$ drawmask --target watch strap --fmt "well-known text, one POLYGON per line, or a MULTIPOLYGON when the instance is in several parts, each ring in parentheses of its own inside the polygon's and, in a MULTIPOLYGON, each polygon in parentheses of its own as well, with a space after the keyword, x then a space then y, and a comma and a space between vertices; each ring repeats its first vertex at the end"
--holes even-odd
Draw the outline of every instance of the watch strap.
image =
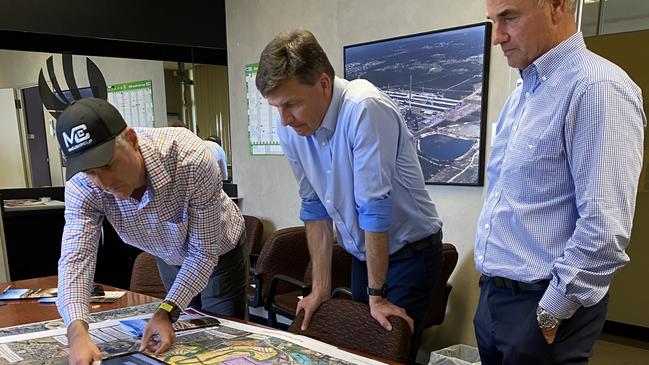
POLYGON ((368 296, 379 296, 383 298, 385 298, 387 294, 387 287, 385 283, 381 288, 375 288, 367 287, 367 292, 368 296))
POLYGON ((161 302, 158 308, 166 312, 167 312, 172 323, 175 323, 178 319, 180 315, 180 309, 175 305, 174 304, 167 301, 161 302))

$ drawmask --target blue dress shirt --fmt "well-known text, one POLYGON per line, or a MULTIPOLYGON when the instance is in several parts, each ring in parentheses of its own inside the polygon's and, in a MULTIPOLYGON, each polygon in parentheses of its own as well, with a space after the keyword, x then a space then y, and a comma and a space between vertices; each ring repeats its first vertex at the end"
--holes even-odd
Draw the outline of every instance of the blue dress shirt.
POLYGON ((291 128, 278 125, 278 133, 281 145, 298 182, 302 203, 300 217, 303 221, 332 219, 337 230, 339 243, 349 252, 360 260, 366 261, 364 231, 389 233, 389 252, 393 253, 409 242, 417 241, 439 231, 442 223, 426 190, 422 172, 417 156, 414 137, 409 132, 395 102, 366 80, 347 81, 336 77, 333 83, 332 99, 321 125, 312 136, 301 137, 291 128))
POLYGON ((581 306, 591 306, 599 302, 607 292, 614 273, 629 260, 625 252, 631 231, 638 179, 642 163, 644 126, 647 122, 643 112, 641 91, 620 68, 586 49, 581 33, 577 33, 544 54, 521 72, 523 83, 512 94, 505 105, 500 117, 487 169, 488 187, 477 229, 477 239, 474 256, 477 269, 487 275, 504 277, 524 282, 531 282, 550 279, 550 284, 539 304, 558 318, 568 318, 581 306))

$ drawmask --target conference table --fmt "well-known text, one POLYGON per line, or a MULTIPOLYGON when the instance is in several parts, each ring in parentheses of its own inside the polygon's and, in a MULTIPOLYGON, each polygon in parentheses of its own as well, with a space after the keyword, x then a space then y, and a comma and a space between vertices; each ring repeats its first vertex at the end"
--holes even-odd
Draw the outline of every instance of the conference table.
MULTIPOLYGON (((22 299, 20 300, 9 300, 3 301, 4 305, 0 305, 0 328, 51 320, 61 318, 54 303, 39 303, 34 299, 22 299)), ((91 312, 98 312, 160 301, 160 299, 120 289, 105 285, 102 286, 104 290, 113 291, 124 291, 127 293, 113 303, 92 303, 90 308, 91 312)), ((9 285, 13 288, 40 289, 57 287, 57 276, 50 276, 41 278, 4 282, 0 282, 0 291, 9 285)))
MULTIPOLYGON (((19 300, 8 300, 0 302, 0 328, 15 326, 25 324, 40 322, 58 319, 60 316, 54 303, 39 303, 34 299, 24 299, 19 300)), ((90 309, 91 313, 100 312, 115 309, 134 306, 161 301, 161 299, 105 285, 101 285, 105 291, 125 291, 124 295, 116 301, 112 303, 91 303, 90 309)), ((40 289, 57 287, 57 275, 39 278, 4 282, 0 282, 0 291, 9 285, 13 288, 40 289)), ((352 350, 347 349, 346 351, 388 364, 400 364, 400 363, 352 350)), ((247 324, 257 326, 261 325, 252 322, 231 318, 228 319, 247 324)))

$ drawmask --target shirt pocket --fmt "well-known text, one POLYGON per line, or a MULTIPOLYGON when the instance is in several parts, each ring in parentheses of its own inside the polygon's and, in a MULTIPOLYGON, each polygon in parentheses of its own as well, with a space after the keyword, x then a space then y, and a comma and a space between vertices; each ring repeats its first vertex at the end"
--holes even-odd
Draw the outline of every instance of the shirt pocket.
POLYGON ((549 136, 540 137, 521 134, 510 146, 506 166, 503 171, 503 178, 511 193, 522 203, 538 203, 546 200, 550 196, 558 191, 565 182, 565 172, 567 168, 567 163, 561 137, 557 136, 549 136))
POLYGON ((539 138, 526 135, 522 134, 518 134, 515 138, 510 144, 508 151, 508 160, 516 164, 521 161, 533 161, 535 158, 535 153, 539 145, 539 138))
POLYGON ((564 156, 562 145, 559 137, 543 138, 536 136, 521 134, 516 137, 509 149, 509 159, 513 161, 525 161, 529 162, 533 161, 537 162, 544 161, 547 163, 555 163, 564 156))

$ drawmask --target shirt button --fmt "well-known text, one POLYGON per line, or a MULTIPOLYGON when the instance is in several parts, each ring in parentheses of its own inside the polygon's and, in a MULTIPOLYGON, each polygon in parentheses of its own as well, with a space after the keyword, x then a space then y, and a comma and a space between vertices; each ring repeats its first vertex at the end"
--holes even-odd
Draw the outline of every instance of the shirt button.
POLYGON ((516 131, 517 129, 517 125, 515 125, 514 127, 513 125, 513 130, 516 131))
POLYGON ((497 191, 494 195, 496 198, 500 196, 500 193, 498 192, 497 191))
POLYGON ((479 261, 482 261, 483 260, 483 256, 481 255, 477 257, 479 261))
POLYGON ((324 146, 326 145, 326 142, 322 142, 321 145, 324 146))
POLYGON ((331 170, 327 170, 327 173, 330 174, 331 174, 331 170))
POLYGON ((526 92, 525 95, 526 98, 530 96, 530 93, 528 92, 526 92))
POLYGON ((329 204, 330 202, 330 200, 326 200, 326 203, 329 204))
POLYGON ((490 225, 489 224, 485 224, 484 227, 485 229, 489 229, 490 227, 490 225))
POLYGON ((547 79, 547 77, 543 76, 541 77, 542 81, 546 81, 547 79))

